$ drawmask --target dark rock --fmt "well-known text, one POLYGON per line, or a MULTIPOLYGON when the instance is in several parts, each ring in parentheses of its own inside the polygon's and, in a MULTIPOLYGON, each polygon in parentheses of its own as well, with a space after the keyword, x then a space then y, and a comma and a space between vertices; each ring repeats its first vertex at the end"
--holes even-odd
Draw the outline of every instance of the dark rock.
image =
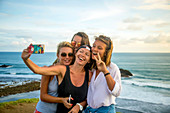
POLYGON ((8 86, 4 88, 0 88, 0 97, 14 94, 27 92, 31 91, 40 90, 40 82, 34 81, 33 82, 24 84, 25 85, 20 85, 13 87, 8 86))
POLYGON ((4 65, 0 65, 0 67, 5 67, 3 68, 10 67, 11 67, 11 65, 7 65, 3 64, 4 65))
POLYGON ((121 77, 129 77, 134 75, 130 72, 130 71, 122 69, 120 69, 121 75, 121 77))

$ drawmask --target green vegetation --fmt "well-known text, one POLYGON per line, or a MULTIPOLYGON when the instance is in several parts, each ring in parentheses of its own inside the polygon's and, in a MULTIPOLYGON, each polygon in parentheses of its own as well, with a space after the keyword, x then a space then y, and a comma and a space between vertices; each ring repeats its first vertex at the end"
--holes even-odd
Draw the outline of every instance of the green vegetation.
POLYGON ((13 101, 0 103, 0 107, 3 107, 11 105, 17 105, 19 103, 37 103, 39 100, 39 98, 32 98, 30 99, 20 99, 16 101, 13 101))
MULTIPOLYGON (((17 105, 19 103, 37 103, 39 100, 39 98, 33 98, 29 99, 20 99, 16 101, 13 101, 0 103, 0 108, 3 107, 5 107, 11 105, 17 105)), ((122 113, 120 112, 115 112, 118 113, 122 113)))

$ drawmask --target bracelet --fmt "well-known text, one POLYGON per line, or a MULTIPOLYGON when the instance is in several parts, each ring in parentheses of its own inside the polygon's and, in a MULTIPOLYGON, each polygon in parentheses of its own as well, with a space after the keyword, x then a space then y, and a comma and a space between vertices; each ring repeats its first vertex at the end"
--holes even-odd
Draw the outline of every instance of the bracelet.
POLYGON ((83 106, 79 103, 76 104, 80 107, 80 111, 84 110, 83 109, 83 106))
POLYGON ((109 72, 103 75, 105 76, 105 77, 110 74, 109 72))

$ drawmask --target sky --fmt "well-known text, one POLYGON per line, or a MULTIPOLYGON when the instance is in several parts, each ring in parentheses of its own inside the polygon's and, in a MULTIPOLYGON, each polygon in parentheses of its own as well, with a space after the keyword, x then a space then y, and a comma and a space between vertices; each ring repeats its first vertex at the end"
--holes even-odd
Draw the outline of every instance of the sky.
POLYGON ((143 52, 166 53, 170 53, 170 0, 0 0, 0 52, 21 52, 25 48, 31 43, 36 44, 45 44, 45 52, 56 52, 58 43, 64 41, 70 41, 75 33, 80 32, 85 32, 89 37, 91 45, 93 44, 95 36, 104 35, 109 37, 112 39, 114 46, 113 52, 143 52))

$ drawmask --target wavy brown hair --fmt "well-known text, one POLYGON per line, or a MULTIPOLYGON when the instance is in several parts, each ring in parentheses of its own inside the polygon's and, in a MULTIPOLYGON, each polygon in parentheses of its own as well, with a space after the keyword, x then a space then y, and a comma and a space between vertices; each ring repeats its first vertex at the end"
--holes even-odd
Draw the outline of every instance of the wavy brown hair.
MULTIPOLYGON (((110 38, 111 37, 108 37, 103 35, 99 35, 101 36, 95 37, 95 41, 98 40, 106 44, 106 46, 105 50, 104 57, 102 60, 105 62, 106 66, 110 65, 111 61, 113 46, 113 44, 110 38)), ((96 63, 93 63, 93 67, 96 68, 97 68, 96 65, 96 63)))
POLYGON ((79 32, 75 34, 73 35, 75 36, 73 36, 71 41, 73 41, 73 40, 76 35, 81 37, 82 38, 81 43, 81 45, 90 45, 90 43, 89 38, 87 34, 83 32, 79 32))

